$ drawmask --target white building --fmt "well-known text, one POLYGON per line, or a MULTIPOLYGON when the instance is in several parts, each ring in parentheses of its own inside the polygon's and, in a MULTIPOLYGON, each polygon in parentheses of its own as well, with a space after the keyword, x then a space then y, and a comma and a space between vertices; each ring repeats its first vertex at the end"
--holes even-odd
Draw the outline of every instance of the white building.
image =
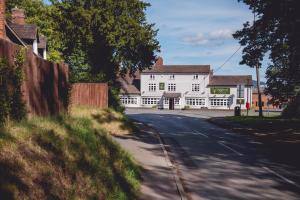
POLYGON ((195 109, 232 109, 236 106, 241 106, 242 109, 246 109, 246 102, 252 103, 252 76, 215 76, 211 70, 209 65, 163 65, 162 58, 160 58, 157 64, 150 70, 145 70, 139 74, 137 73, 134 77, 126 76, 120 79, 122 90, 121 101, 125 107, 159 108, 160 109, 182 109, 186 108, 195 109))

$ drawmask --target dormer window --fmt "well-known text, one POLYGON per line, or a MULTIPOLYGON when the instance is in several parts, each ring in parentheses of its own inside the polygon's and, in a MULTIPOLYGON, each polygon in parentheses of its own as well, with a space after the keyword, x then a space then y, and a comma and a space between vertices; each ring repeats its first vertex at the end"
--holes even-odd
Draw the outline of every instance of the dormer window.
POLYGON ((198 80, 199 77, 197 73, 196 76, 195 74, 193 79, 195 80, 198 80))
POLYGON ((155 75, 151 74, 150 77, 151 80, 154 80, 155 79, 155 75))
POLYGON ((173 80, 175 79, 175 75, 170 75, 170 79, 173 80))

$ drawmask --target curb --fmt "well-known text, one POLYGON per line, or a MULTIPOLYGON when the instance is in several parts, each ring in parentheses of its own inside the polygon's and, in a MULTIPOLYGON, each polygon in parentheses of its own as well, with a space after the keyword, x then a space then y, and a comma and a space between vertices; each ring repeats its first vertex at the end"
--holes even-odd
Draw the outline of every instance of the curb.
POLYGON ((180 178, 178 169, 177 168, 174 164, 172 164, 168 151, 166 149, 165 144, 158 131, 154 128, 142 122, 135 120, 133 121, 135 121, 142 124, 147 127, 151 129, 154 132, 150 132, 154 134, 158 140, 163 151, 165 159, 167 163, 167 166, 171 168, 174 180, 181 200, 189 200, 188 196, 185 190, 182 182, 180 178))

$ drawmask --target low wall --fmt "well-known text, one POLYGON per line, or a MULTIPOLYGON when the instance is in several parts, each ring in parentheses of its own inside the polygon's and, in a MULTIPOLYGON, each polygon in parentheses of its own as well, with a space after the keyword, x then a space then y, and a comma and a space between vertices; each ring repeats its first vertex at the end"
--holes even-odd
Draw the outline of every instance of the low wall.
POLYGON ((91 106, 103 109, 108 107, 108 87, 107 83, 77 83, 72 85, 72 90, 71 101, 72 105, 78 105, 91 106))
MULTIPOLYGON (((24 70, 25 78, 22 87, 23 94, 27 109, 29 113, 40 116, 55 115, 61 112, 66 111, 67 107, 68 83, 68 74, 69 70, 68 65, 63 63, 59 64, 47 61, 37 56, 33 53, 31 49, 27 49, 26 54, 26 60, 23 66, 24 70)), ((15 56, 20 46, 6 40, 0 39, 0 57, 7 59, 10 64, 13 64, 15 56)))

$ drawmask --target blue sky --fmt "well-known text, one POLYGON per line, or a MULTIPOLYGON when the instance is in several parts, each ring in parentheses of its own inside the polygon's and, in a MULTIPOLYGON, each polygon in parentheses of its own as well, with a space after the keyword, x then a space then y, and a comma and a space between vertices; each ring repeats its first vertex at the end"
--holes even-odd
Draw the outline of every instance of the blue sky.
MULTIPOLYGON (((164 64, 210 64, 214 70, 218 68, 239 48, 238 42, 232 38, 232 33, 236 30, 241 29, 244 22, 253 20, 253 15, 245 4, 240 3, 236 0, 143 0, 152 4, 147 10, 148 21, 155 24, 159 30, 158 39, 161 45, 161 55, 164 59, 164 64)), ((215 74, 226 75, 252 75, 256 80, 255 70, 243 65, 238 65, 242 57, 242 49, 221 69, 215 74)), ((266 61, 261 70, 261 80, 265 82, 266 61)))
MULTIPOLYGON (((147 11, 148 21, 154 23, 159 30, 158 36, 161 46, 161 55, 164 59, 165 64, 210 64, 213 69, 217 69, 221 65, 239 48, 238 42, 232 38, 232 33, 236 30, 241 29, 244 22, 253 20, 253 15, 246 5, 235 0, 144 0, 152 5, 147 11)), ((242 49, 216 74, 239 75, 247 74, 253 75, 253 79, 256 79, 255 70, 243 65, 239 65, 242 55, 242 49)), ((265 81, 265 65, 261 71, 261 79, 265 81)))

